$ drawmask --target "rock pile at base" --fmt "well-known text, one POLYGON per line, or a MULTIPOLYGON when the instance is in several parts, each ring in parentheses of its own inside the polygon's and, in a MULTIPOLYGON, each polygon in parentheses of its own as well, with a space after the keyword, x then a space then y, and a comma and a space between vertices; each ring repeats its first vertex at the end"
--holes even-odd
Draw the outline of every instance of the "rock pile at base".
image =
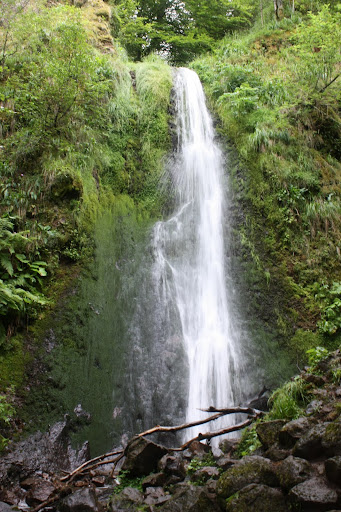
MULTIPOLYGON (((337 351, 321 364, 320 375, 312 375, 304 371, 301 376, 308 385, 311 402, 307 406, 306 415, 292 421, 278 420, 260 422, 256 429, 261 445, 254 453, 240 459, 236 458, 236 442, 224 443, 226 451, 214 456, 206 445, 196 442, 183 452, 173 452, 142 437, 132 439, 125 450, 124 477, 118 476, 118 480, 113 477, 110 465, 97 467, 88 475, 75 480, 57 501, 43 510, 62 512, 142 512, 287 512, 294 509, 303 512, 341 512, 341 383, 338 377, 341 373, 341 351, 337 351), (123 487, 119 480, 126 481, 127 486, 123 487)), ((0 494, 0 512, 10 512, 12 503, 20 507, 23 502, 31 507, 25 510, 33 510, 51 491, 51 476, 36 473, 30 477, 25 473, 19 483, 21 494, 15 502, 8 489, 3 488, 0 494)))

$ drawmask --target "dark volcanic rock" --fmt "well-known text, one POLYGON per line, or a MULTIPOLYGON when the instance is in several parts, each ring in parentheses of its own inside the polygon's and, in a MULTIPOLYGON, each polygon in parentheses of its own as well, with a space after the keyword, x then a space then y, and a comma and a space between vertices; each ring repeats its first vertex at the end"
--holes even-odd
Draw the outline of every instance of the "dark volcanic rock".
POLYGON ((219 497, 224 499, 229 497, 244 487, 253 483, 260 484, 264 484, 268 486, 277 486, 279 482, 271 463, 269 460, 259 456, 249 456, 244 458, 220 477, 217 486, 217 493, 219 497))
POLYGON ((96 496, 94 490, 90 488, 83 488, 78 490, 72 494, 63 499, 59 505, 58 510, 61 512, 98 512, 98 506, 96 496))
POLYGON ((305 510, 309 511, 314 507, 320 507, 319 510, 326 510, 337 503, 338 497, 336 491, 327 486, 323 480, 319 478, 312 478, 297 485, 290 490, 289 495, 291 502, 295 505, 301 505, 305 510))
POLYGON ((332 482, 333 482, 340 485, 341 487, 341 456, 337 456, 329 459, 325 461, 325 470, 327 478, 332 482))
POLYGON ((283 495, 280 490, 269 487, 265 485, 250 484, 238 492, 235 497, 228 501, 226 507, 226 512, 289 512, 283 495))
POLYGON ((290 456, 282 462, 277 471, 278 477, 279 475, 280 484, 283 489, 288 490, 298 484, 309 478, 312 474, 312 468, 308 461, 301 458, 297 458, 290 456))
POLYGON ((132 476, 144 476, 156 470, 159 461, 167 452, 166 448, 150 441, 143 437, 135 437, 130 441, 125 450, 125 454, 126 458, 122 466, 122 470, 127 471, 132 476))

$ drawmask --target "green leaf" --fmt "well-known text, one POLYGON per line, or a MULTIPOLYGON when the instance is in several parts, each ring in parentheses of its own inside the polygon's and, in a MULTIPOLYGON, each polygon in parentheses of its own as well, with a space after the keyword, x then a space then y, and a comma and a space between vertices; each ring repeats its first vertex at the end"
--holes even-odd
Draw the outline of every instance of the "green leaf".
POLYGON ((9 257, 6 255, 2 255, 0 258, 0 262, 2 266, 7 272, 10 276, 13 276, 14 271, 13 266, 11 262, 9 257))

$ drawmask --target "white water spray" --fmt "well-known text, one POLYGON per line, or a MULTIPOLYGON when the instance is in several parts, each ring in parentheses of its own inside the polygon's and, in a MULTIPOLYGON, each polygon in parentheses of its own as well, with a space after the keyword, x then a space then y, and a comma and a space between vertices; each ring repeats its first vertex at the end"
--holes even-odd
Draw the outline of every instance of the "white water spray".
MULTIPOLYGON (((153 274, 159 289, 159 303, 168 309, 175 300, 181 323, 182 335, 189 366, 189 386, 186 420, 191 421, 207 416, 197 409, 210 407, 227 407, 234 404, 239 385, 238 366, 238 333, 234 328, 227 295, 224 262, 223 219, 223 159, 221 151, 215 142, 212 120, 206 106, 202 86, 195 72, 182 68, 177 71, 175 82, 178 145, 176 157, 171 170, 177 201, 177 211, 168 221, 156 223, 154 235, 155 264, 153 274)), ((201 431, 198 427, 187 434, 190 438, 201 431)), ((225 418, 222 422, 226 426, 230 420, 225 418)), ((221 427, 216 421, 214 427, 221 427)))

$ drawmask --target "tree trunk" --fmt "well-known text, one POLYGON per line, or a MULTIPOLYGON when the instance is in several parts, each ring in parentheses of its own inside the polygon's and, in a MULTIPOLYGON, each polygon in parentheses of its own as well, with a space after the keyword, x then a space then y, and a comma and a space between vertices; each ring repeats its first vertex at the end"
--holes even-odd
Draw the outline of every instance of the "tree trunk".
POLYGON ((279 20, 283 18, 284 13, 283 4, 283 0, 274 0, 274 7, 276 18, 277 19, 279 20))

